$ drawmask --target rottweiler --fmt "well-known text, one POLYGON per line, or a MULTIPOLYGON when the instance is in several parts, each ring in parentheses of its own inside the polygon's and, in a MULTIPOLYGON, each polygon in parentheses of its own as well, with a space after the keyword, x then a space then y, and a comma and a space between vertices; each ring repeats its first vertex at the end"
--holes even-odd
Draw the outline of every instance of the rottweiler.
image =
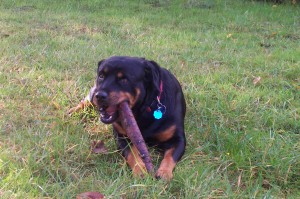
POLYGON ((150 61, 143 58, 123 56, 114 56, 103 60, 98 63, 97 77, 95 84, 91 89, 89 95, 75 107, 70 109, 69 113, 77 111, 88 105, 94 105, 99 111, 101 121, 106 124, 112 124, 114 134, 118 148, 122 153, 135 176, 142 176, 146 170, 143 162, 136 147, 132 145, 127 137, 127 133, 120 120, 118 110, 118 105, 124 101, 128 102, 144 139, 148 146, 153 146, 163 153, 163 158, 155 176, 170 181, 173 177, 173 171, 177 162, 179 161, 184 153, 186 145, 186 141, 184 129, 184 121, 186 109, 185 99, 180 84, 173 74, 161 67, 154 61, 150 61))

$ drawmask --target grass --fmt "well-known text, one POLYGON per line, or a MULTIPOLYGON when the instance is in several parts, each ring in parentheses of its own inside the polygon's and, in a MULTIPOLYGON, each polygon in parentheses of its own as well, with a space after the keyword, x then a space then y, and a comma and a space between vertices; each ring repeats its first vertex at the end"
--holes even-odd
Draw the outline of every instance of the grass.
MULTIPOLYGON (((75 198, 77 194, 88 191, 99 191, 109 198, 297 198, 300 194, 300 124, 299 120, 300 104, 300 17, 299 7, 288 4, 273 5, 264 2, 235 0, 198 0, 172 1, 166 0, 114 1, 10 1, 2 0, 0 4, 0 125, 0 198, 75 198), (173 181, 168 183, 147 177, 143 179, 134 179, 124 160, 116 149, 110 127, 98 122, 97 115, 93 110, 88 110, 69 118, 65 112, 83 98, 94 81, 97 61, 113 55, 143 56, 156 61, 176 74, 183 87, 188 106, 186 121, 187 149, 183 158, 176 168, 173 181), (90 153, 90 142, 97 139, 104 140, 109 151, 108 155, 96 155, 90 153), (258 77, 262 78, 257 84, 252 83, 258 77)), ((153 152, 154 165, 158 166, 160 157, 153 152)))

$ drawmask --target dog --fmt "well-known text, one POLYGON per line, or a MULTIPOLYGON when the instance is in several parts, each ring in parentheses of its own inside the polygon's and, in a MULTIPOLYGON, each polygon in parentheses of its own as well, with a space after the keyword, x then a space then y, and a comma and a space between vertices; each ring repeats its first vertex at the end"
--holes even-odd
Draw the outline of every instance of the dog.
POLYGON ((132 171, 134 176, 143 176, 146 171, 145 166, 136 147, 132 145, 127 137, 127 133, 120 120, 118 110, 118 106, 122 101, 127 101, 132 111, 142 135, 147 145, 157 147, 157 149, 163 153, 163 159, 155 175, 156 178, 160 178, 169 181, 173 178, 173 171, 177 162, 180 160, 185 151, 186 141, 184 127, 184 121, 186 109, 186 102, 180 84, 173 74, 161 67, 154 61, 150 61, 143 58, 123 56, 114 56, 103 60, 98 63, 97 76, 95 84, 91 89, 89 95, 75 107, 70 109, 69 113, 75 112, 87 106, 94 105, 99 110, 100 116, 100 120, 105 124, 112 124, 114 134, 118 148, 121 151, 132 171))

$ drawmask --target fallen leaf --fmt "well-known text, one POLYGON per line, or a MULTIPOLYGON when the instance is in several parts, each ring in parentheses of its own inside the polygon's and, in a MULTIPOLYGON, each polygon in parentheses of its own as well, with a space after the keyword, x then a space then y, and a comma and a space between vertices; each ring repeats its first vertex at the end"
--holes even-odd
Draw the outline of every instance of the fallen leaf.
POLYGON ((105 146, 103 141, 100 140, 96 141, 94 140, 91 145, 92 152, 96 154, 103 153, 107 153, 108 151, 105 146))
POLYGON ((253 79, 253 84, 256 85, 261 81, 261 77, 259 76, 257 77, 255 77, 254 81, 253 79))
POLYGON ((266 189, 268 189, 272 188, 272 186, 268 180, 264 179, 262 183, 262 187, 266 189))
POLYGON ((86 193, 82 193, 76 196, 76 199, 103 199, 104 197, 104 195, 100 193, 96 192, 84 192, 86 193))

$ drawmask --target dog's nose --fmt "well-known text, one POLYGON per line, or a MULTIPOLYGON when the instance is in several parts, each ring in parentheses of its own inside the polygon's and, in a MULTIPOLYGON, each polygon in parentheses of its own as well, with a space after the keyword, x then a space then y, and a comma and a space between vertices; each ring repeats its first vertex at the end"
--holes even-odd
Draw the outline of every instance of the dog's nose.
POLYGON ((108 93, 104 91, 100 91, 96 93, 95 96, 98 100, 102 101, 107 100, 108 96, 108 93))

